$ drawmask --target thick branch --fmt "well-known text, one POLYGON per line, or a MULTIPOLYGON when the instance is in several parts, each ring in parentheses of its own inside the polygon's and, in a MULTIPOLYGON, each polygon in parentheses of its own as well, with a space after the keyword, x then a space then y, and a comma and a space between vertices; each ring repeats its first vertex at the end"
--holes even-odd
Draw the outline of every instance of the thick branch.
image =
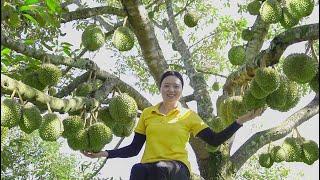
POLYGON ((99 104, 95 99, 91 99, 83 97, 78 97, 67 99, 61 99, 50 96, 21 82, 13 79, 5 75, 1 74, 1 93, 7 94, 11 94, 14 90, 18 90, 21 95, 23 99, 33 103, 36 104, 39 109, 43 109, 43 110, 47 109, 47 103, 49 103, 50 107, 53 111, 60 112, 62 113, 75 111, 83 109, 84 106, 91 107, 92 107, 92 109, 98 108, 99 104))
POLYGON ((70 66, 82 69, 96 69, 97 67, 96 63, 93 62, 86 58, 81 58, 74 60, 73 58, 57 55, 49 54, 42 50, 29 47, 22 42, 18 40, 14 40, 10 38, 5 36, 4 33, 1 33, 1 45, 2 45, 16 51, 17 52, 36 59, 43 61, 50 61, 51 63, 59 65, 60 64, 68 66, 70 66))
POLYGON ((244 163, 254 154, 262 147, 267 144, 285 137, 287 135, 295 128, 304 122, 305 122, 311 118, 315 115, 319 113, 319 95, 317 94, 313 100, 309 104, 292 115, 278 126, 264 131, 259 132, 255 134, 250 138, 232 155, 230 160, 234 163, 236 170, 239 170, 244 163))
POLYGON ((305 25, 293 28, 286 31, 276 36, 271 42, 269 48, 260 52, 256 57, 252 63, 249 62, 240 67, 238 70, 230 74, 224 86, 224 92, 231 93, 234 86, 244 84, 251 80, 254 77, 255 71, 261 64, 265 64, 266 66, 270 66, 278 63, 280 58, 287 47, 293 44, 304 41, 311 40, 319 39, 319 23, 315 24, 305 25))
POLYGON ((96 16, 105 14, 109 14, 116 15, 122 17, 126 16, 126 13, 122 10, 121 9, 110 6, 103 6, 101 7, 87 8, 81 9, 67 13, 63 14, 62 15, 61 19, 62 18, 61 22, 64 23, 80 19, 84 19, 96 16))
POLYGON ((128 19, 133 30, 137 38, 142 51, 143 56, 146 63, 157 85, 159 85, 160 81, 161 74, 168 69, 168 65, 165 60, 161 49, 158 41, 155 34, 154 28, 147 15, 147 13, 143 5, 139 0, 122 0, 121 2, 125 9, 128 15, 128 19))

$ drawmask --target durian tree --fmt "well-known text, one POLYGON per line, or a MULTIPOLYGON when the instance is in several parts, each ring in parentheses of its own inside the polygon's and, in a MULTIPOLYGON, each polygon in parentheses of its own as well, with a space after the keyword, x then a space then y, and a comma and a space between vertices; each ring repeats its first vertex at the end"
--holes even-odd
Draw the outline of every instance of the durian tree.
MULTIPOLYGON (((38 129, 40 137, 51 142, 61 137, 67 138, 69 147, 74 150, 85 150, 98 151, 111 141, 113 135, 125 137, 132 132, 132 124, 143 109, 152 104, 139 90, 146 91, 151 95, 157 93, 161 74, 169 69, 181 71, 188 79, 192 94, 182 97, 181 102, 185 106, 192 102, 196 102, 198 113, 209 126, 216 131, 220 131, 239 116, 245 114, 251 110, 271 108, 283 112, 293 108, 301 99, 301 89, 305 94, 315 91, 315 97, 308 105, 297 111, 275 127, 254 134, 230 156, 233 138, 213 151, 199 139, 191 137, 190 143, 195 153, 201 176, 205 179, 232 179, 246 161, 264 146, 278 140, 283 140, 297 127, 319 113, 318 61, 319 22, 305 23, 308 16, 318 9, 318 1, 308 0, 286 0, 281 2, 276 0, 254 1, 219 2, 188 0, 165 0, 161 1, 135 0, 108 1, 98 0, 90 2, 69 0, 65 1, 24 1, 20 0, 8 1, 3 0, 1 5, 1 95, 5 100, 1 104, 1 125, 10 128, 24 123, 19 122, 24 104, 31 103, 38 108, 44 120, 38 129), (208 87, 212 76, 224 79, 223 93, 215 103, 210 98, 214 93, 208 87), (292 52, 285 58, 284 53, 290 46, 301 42, 307 45, 305 53, 292 52), (72 41, 64 41, 65 36, 74 36, 63 27, 70 24, 81 35, 79 39, 72 41), (221 12, 235 5, 241 18, 234 18, 221 12), (137 78, 136 87, 121 76, 132 74, 137 78), (96 59, 94 55, 101 52, 112 54, 111 58, 96 59), (100 61, 114 61, 115 68, 102 67, 100 61), (252 24, 244 17, 246 14, 255 20, 252 24), (68 116, 63 121, 58 113, 68 116)), ((261 164, 268 168, 274 157, 266 152, 262 157, 261 164)), ((301 144, 312 156, 312 161, 318 159, 308 150, 318 146, 307 141, 305 145, 301 144)))

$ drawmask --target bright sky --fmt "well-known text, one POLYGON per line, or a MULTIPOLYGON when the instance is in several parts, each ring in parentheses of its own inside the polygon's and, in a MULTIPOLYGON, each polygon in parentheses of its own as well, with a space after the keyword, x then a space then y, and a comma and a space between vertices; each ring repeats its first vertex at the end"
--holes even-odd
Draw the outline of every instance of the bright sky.
MULTIPOLYGON (((256 132, 277 126, 279 124, 287 118, 294 112, 298 110, 307 104, 314 97, 314 93, 303 98, 297 106, 286 113, 283 113, 269 109, 261 116, 247 123, 241 128, 240 128, 236 134, 231 153, 233 153, 252 135, 256 132)), ((132 166, 140 161, 144 147, 138 156, 125 159, 109 159, 105 166, 101 171, 101 177, 113 177, 117 178, 121 177, 126 180, 129 179, 130 171, 132 166)), ((319 145, 319 120, 318 122, 319 115, 317 115, 301 125, 300 125, 298 129, 301 135, 308 139, 315 140, 319 145)), ((111 72, 114 67, 114 61, 111 57, 111 52, 102 48, 96 53, 88 53, 84 55, 89 57, 99 65, 99 67, 109 72, 111 72)), ((303 171, 305 175, 303 178, 308 180, 319 179, 319 174, 318 170, 319 166, 319 161, 317 161, 311 166, 306 165, 303 163, 284 163, 294 171, 303 171)), ((75 45, 75 48, 78 48, 81 41, 81 32, 78 32, 73 28, 71 23, 66 23, 68 24, 62 25, 63 31, 68 34, 60 39, 62 41, 68 41, 75 45)), ((192 171, 199 174, 195 157, 189 145, 188 147, 189 155, 189 159, 192 165, 192 171)), ((161 97, 158 95, 152 96, 145 92, 141 92, 153 105, 161 101, 161 97)), ((120 78, 134 87, 137 88, 134 84, 137 80, 135 77, 129 74, 130 75, 122 75, 120 78)), ((298 45, 291 46, 286 50, 285 55, 289 52, 303 52, 304 48, 302 43, 298 45)), ((319 21, 319 8, 317 6, 308 21, 314 23, 319 21)), ((106 145, 105 149, 113 149, 120 138, 114 137, 113 141, 106 145)), ((124 140, 120 147, 130 144, 133 137, 132 135, 124 140)), ((217 97, 223 93, 220 91, 212 95, 212 101, 215 104, 217 97)), ((188 86, 184 90, 183 95, 188 95, 192 93, 192 89, 188 86)), ((163 50, 171 49, 171 45, 167 45, 160 41, 160 44, 163 50)), ((239 17, 236 13, 236 11, 225 11, 224 13, 239 17)), ((85 160, 91 161, 91 159, 83 156, 78 152, 74 153, 85 160)), ((252 25, 254 16, 245 15, 250 21, 249 25, 252 25)), ((194 102, 188 103, 192 109, 196 110, 196 103, 194 102)), ((66 144, 62 151, 65 152, 72 152, 66 144)), ((214 82, 213 78, 208 84, 209 86, 214 82)), ((274 143, 282 143, 283 139, 276 142, 274 143)), ((224 80, 219 79, 222 83, 224 80)), ((266 48, 267 44, 263 47, 266 48)))

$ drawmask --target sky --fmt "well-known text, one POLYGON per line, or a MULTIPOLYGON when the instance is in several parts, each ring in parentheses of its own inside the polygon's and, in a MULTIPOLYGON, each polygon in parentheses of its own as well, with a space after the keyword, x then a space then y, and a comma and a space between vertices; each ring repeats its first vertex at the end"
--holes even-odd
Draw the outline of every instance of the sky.
MULTIPOLYGON (((231 155, 247 140, 255 133, 278 125, 292 114, 310 102, 316 93, 312 93, 309 95, 301 98, 301 100, 297 106, 288 112, 284 113, 272 110, 268 108, 263 114, 262 116, 258 117, 253 120, 246 123, 236 133, 233 145, 231 151, 231 155)), ((141 159, 144 147, 143 148, 138 156, 125 159, 109 159, 99 175, 102 177, 121 177, 126 180, 129 179, 130 171, 131 167, 141 159)), ((114 72, 115 63, 111 56, 111 51, 102 48, 96 53, 86 53, 83 57, 88 57, 98 64, 100 68, 110 72, 114 72)), ((313 140, 319 144, 319 115, 317 115, 312 118, 298 127, 300 134, 307 139, 313 140)), ((319 166, 319 159, 311 166, 306 165, 303 163, 285 163, 286 166, 291 168, 295 172, 304 172, 304 177, 302 178, 308 180, 319 179, 319 174, 318 170, 319 166)), ((58 40, 72 42, 77 49, 81 42, 81 33, 72 28, 72 23, 67 23, 62 26, 63 30, 67 35, 58 40)), ((191 163, 193 172, 199 174, 195 157, 190 145, 188 145, 189 159, 191 163)), ((285 57, 290 52, 304 52, 304 47, 303 43, 299 43, 288 48, 284 53, 285 57)), ((152 104, 155 104, 161 101, 160 95, 151 95, 145 92, 139 90, 152 104)), ((137 89, 134 83, 138 80, 138 79, 130 74, 126 75, 121 75, 120 78, 137 89)), ((65 143, 62 152, 74 154, 86 161, 96 161, 96 159, 92 159, 85 157, 78 152, 72 152, 65 143)), ((318 5, 308 20, 310 22, 319 22, 319 9, 318 5)), ((119 140, 121 138, 114 137, 112 142, 106 145, 104 149, 113 149, 119 140)), ((171 45, 163 43, 160 37, 159 40, 161 48, 166 52, 171 49, 171 45)), ((132 135, 123 141, 120 147, 122 147, 131 143, 133 137, 132 135)), ((184 88, 183 95, 188 95, 192 93, 192 89, 188 85, 184 88)), ((220 91, 211 95, 212 101, 215 104, 217 97, 223 93, 220 91)), ((222 10, 222 14, 229 14, 236 17, 240 16, 234 13, 237 11, 232 11, 222 10)), ((249 21, 249 25, 252 25, 255 16, 244 15, 249 21)), ((191 109, 196 110, 196 102, 188 103, 191 109)), ((208 83, 209 87, 215 80, 213 77, 208 83)), ((274 142, 274 144, 281 144, 284 139, 274 142)), ((269 44, 265 43, 262 49, 267 48, 269 44)), ((218 81, 223 83, 224 80, 218 78, 218 81)), ((188 79, 185 79, 186 83, 184 84, 188 84, 188 79)), ((71 6, 69 10, 73 10, 71 6)))

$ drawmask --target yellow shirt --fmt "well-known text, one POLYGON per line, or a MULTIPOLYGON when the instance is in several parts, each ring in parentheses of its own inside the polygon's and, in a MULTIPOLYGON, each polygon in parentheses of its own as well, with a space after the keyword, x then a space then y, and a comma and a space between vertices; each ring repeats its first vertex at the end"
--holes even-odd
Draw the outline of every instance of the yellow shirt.
POLYGON ((146 108, 142 113, 139 121, 136 128, 135 127, 135 132, 146 135, 146 144, 144 152, 141 163, 145 163, 154 162, 162 160, 177 160, 183 162, 188 168, 191 173, 191 166, 188 160, 188 155, 187 151, 186 146, 189 140, 190 132, 194 137, 199 132, 209 126, 199 117, 197 113, 189 109, 183 108, 180 103, 179 103, 177 108, 172 110, 166 115, 159 112, 160 103, 156 105, 146 108))

